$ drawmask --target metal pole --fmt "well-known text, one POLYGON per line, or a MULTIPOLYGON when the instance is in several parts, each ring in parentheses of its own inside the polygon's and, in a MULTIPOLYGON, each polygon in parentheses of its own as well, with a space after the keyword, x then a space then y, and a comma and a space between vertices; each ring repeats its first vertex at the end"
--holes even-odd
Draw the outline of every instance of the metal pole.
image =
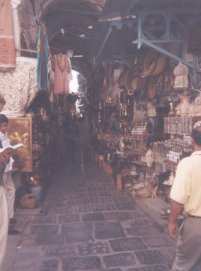
POLYGON ((143 43, 142 38, 143 34, 142 33, 142 15, 137 15, 139 16, 138 19, 138 35, 137 48, 140 49, 141 49, 143 43))
POLYGON ((112 26, 110 26, 101 45, 96 57, 95 61, 97 65, 97 61, 101 55, 104 49, 107 42, 111 35, 113 30, 112 26))
POLYGON ((196 72, 200 72, 201 71, 197 70, 195 66, 190 64, 190 63, 187 62, 183 59, 173 54, 165 49, 162 48, 145 39, 143 39, 142 42, 143 43, 149 47, 150 47, 163 54, 171 58, 177 62, 181 62, 185 65, 192 69, 198 71, 196 72))

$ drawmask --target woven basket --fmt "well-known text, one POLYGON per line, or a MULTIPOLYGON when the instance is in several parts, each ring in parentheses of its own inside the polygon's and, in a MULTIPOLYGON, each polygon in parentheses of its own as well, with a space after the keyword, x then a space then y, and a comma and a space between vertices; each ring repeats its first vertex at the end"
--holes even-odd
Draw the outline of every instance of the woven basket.
POLYGON ((35 209, 37 206, 37 201, 35 197, 31 194, 27 194, 21 198, 19 202, 20 203, 20 207, 24 209, 35 209))

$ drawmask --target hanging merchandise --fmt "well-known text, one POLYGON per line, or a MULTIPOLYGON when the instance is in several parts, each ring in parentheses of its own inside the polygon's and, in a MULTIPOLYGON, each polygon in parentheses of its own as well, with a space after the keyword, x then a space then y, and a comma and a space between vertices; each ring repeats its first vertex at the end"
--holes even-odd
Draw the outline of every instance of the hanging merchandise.
POLYGON ((149 78, 148 82, 147 91, 148 98, 151 99, 155 98, 157 94, 156 83, 156 79, 154 78, 149 78))
POLYGON ((5 71, 16 68, 16 51, 14 37, 13 21, 12 12, 11 1, 9 0, 0 0, 0 71, 5 71))
POLYGON ((193 116, 201 116, 201 94, 197 96, 192 104, 192 110, 191 112, 193 116))
POLYGON ((103 85, 102 87, 100 96, 102 100, 106 100, 108 87, 107 74, 107 64, 105 63, 104 62, 102 67, 103 79, 103 85))
POLYGON ((119 84, 120 88, 123 88, 128 89, 127 83, 128 81, 129 72, 130 72, 128 67, 125 67, 121 74, 119 78, 119 84))
POLYGON ((164 72, 165 69, 167 64, 167 58, 160 54, 155 52, 156 51, 148 51, 144 58, 143 69, 142 75, 141 73, 142 78, 145 78, 151 76, 155 76, 159 75, 164 72))
POLYGON ((120 68, 118 69, 114 69, 112 75, 111 81, 111 85, 109 91, 109 95, 113 101, 117 101, 119 98, 121 90, 119 86, 119 78, 121 74, 122 70, 120 68))
POLYGON ((17 57, 16 65, 16 69, 11 72, 6 72, 0 73, 0 93, 4 98, 6 103, 3 109, 3 113, 9 116, 15 116, 24 115, 27 108, 34 97, 37 91, 36 72, 36 59, 21 57, 17 57))
POLYGON ((138 90, 141 86, 141 83, 142 81, 140 77, 133 77, 130 83, 129 88, 129 93, 133 93, 138 90))
POLYGON ((71 78, 71 73, 72 69, 71 68, 71 63, 70 59, 67 55, 60 53, 58 54, 53 56, 53 61, 54 79, 54 94, 57 95, 68 94, 69 92, 69 85, 71 78))
POLYGON ((181 63, 179 63, 175 68, 173 72, 173 73, 175 77, 174 82, 174 89, 187 89, 189 85, 188 73, 189 73, 188 67, 181 63))
POLYGON ((113 68, 111 63, 107 64, 106 76, 107 90, 106 98, 108 99, 108 96, 110 100, 111 98, 111 96, 110 96, 112 92, 113 88, 114 80, 114 73, 113 68))
POLYGON ((176 114, 180 116, 191 115, 192 109, 193 109, 192 106, 189 101, 189 97, 184 95, 180 97, 180 102, 178 106, 176 108, 176 114))
POLYGON ((165 71, 168 61, 167 57, 163 56, 164 55, 159 55, 156 60, 156 66, 154 70, 151 75, 153 76, 157 76, 161 74, 165 71))
POLYGON ((151 102, 148 102, 147 105, 147 116, 150 117, 156 117, 156 109, 155 105, 151 102))
POLYGON ((145 155, 145 159, 147 166, 147 167, 151 168, 153 166, 154 160, 154 155, 152 150, 150 149, 148 149, 145 155))
POLYGON ((114 81, 114 77, 112 64, 110 63, 109 62, 106 66, 106 96, 107 100, 109 96, 110 100, 111 99, 110 95, 112 92, 114 81))
POLYGON ((37 46, 37 57, 38 61, 37 66, 37 78, 38 90, 48 90, 49 85, 48 74, 48 65, 49 51, 48 36, 47 38, 46 28, 44 24, 41 24, 39 28, 37 46))

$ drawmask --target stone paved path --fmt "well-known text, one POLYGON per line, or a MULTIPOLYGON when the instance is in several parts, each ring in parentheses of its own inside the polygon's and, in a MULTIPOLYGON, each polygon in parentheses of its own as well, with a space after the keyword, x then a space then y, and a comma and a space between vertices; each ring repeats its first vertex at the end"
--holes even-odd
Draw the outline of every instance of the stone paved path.
POLYGON ((55 178, 54 183, 51 187, 44 205, 43 212, 30 213, 25 211, 18 212, 18 217, 23 232, 18 241, 14 257, 12 256, 8 266, 2 271, 104 271, 167 271, 174 252, 174 244, 135 203, 126 193, 120 193, 116 192, 110 179, 98 171, 93 169, 84 177, 75 171, 72 177, 64 174, 59 177, 55 178))

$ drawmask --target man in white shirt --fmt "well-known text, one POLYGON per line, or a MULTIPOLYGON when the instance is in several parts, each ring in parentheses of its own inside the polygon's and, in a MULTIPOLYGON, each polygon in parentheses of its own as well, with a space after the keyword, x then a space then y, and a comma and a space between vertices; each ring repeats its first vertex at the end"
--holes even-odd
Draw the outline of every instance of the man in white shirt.
POLYGON ((7 242, 8 228, 9 219, 8 218, 8 209, 6 195, 5 189, 1 186, 0 187, 0 222, 1 220, 0 227, 0 271, 3 261, 5 255, 7 242))
POLYGON ((9 221, 8 210, 8 206, 5 188, 3 187, 2 182, 2 176, 7 162, 8 162, 10 156, 6 151, 2 153, 0 153, 0 270, 2 270, 2 266, 6 251, 7 242, 8 232, 9 221))
POLYGON ((169 233, 172 238, 176 238, 178 232, 176 255, 171 271, 193 271, 201 259, 201 120, 194 125, 192 133, 192 138, 194 147, 194 151, 191 156, 188 157, 181 160, 177 167, 176 174, 170 196, 171 200, 171 212, 169 220, 169 233), (177 223, 178 217, 185 211, 186 217, 182 225, 178 229, 177 223))
MULTIPOLYGON (((9 231, 10 234, 17 234, 17 232, 18 231, 14 230, 14 226, 15 222, 14 215, 15 194, 16 191, 12 176, 13 164, 14 161, 12 157, 10 157, 7 164, 6 164, 4 172, 2 178, 4 188, 5 188, 8 205, 8 213, 10 222, 9 231)), ((10 145, 10 141, 7 135, 8 125, 8 119, 5 115, 1 114, 0 115, 0 149, 4 149, 9 148, 10 145)))

